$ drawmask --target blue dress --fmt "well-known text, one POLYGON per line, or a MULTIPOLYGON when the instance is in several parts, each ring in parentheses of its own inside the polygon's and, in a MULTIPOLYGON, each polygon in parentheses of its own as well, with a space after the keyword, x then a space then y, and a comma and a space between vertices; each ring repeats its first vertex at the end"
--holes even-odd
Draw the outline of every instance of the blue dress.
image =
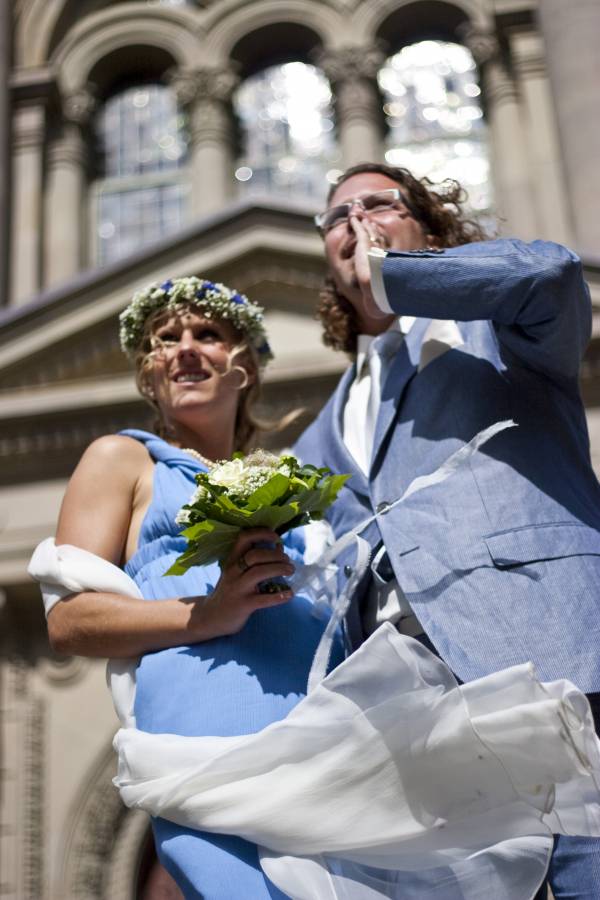
MULTIPOLYGON (((135 710, 138 729, 154 733, 173 733, 192 736, 228 736, 253 733, 286 716, 305 694, 308 674, 326 622, 314 616, 309 599, 297 595, 284 605, 255 611, 238 634, 146 654, 138 665, 135 710)), ((174 517, 195 489, 195 474, 206 469, 200 462, 152 434, 134 429, 120 432, 143 442, 155 463, 152 501, 141 526, 137 551, 124 568, 147 600, 208 594, 213 590, 221 574, 217 564, 192 569, 182 576, 162 576, 186 545, 174 517)), ((158 857, 190 900, 262 900, 266 898, 284 900, 284 895, 261 873, 256 846, 238 837, 203 833, 179 826, 162 819, 154 819, 153 826, 158 857)), ((301 562, 304 548, 301 528, 285 537, 285 550, 295 563, 301 562)), ((331 665, 337 665, 343 658, 341 641, 334 646, 331 665)))

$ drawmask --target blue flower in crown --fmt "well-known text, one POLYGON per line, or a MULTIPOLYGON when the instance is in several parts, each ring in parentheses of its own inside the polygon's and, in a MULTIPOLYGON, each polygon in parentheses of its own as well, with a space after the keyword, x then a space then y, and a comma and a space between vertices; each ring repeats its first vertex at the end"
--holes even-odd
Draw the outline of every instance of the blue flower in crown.
POLYGON ((259 356, 259 364, 264 367, 273 356, 264 331, 262 307, 249 301, 244 295, 221 284, 191 276, 165 280, 161 283, 155 282, 135 294, 130 304, 120 315, 120 340, 123 351, 132 356, 139 350, 143 340, 145 323, 149 316, 162 309, 174 310, 183 305, 189 304, 200 308, 208 318, 214 316, 228 320, 243 334, 259 356))

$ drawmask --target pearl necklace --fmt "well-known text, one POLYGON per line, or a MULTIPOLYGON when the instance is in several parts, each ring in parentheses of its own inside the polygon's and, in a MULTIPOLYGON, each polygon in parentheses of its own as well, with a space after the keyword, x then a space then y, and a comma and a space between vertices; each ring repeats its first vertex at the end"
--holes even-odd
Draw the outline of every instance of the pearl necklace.
POLYGON ((211 460, 204 456, 198 451, 192 448, 181 448, 182 452, 187 453, 199 461, 209 469, 215 465, 215 461, 211 460))

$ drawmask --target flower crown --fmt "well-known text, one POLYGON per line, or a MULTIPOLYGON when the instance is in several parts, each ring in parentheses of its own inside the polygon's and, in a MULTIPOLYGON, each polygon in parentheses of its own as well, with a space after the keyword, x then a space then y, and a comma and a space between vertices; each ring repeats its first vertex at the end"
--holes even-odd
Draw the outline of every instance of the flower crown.
POLYGON ((135 293, 131 302, 120 315, 120 343, 123 351, 131 356, 138 350, 143 338, 145 322, 151 314, 161 309, 175 309, 184 303, 199 307, 206 318, 216 317, 228 320, 238 330, 243 332, 258 355, 260 365, 265 366, 273 357, 263 323, 263 308, 249 301, 247 297, 221 284, 191 276, 170 279, 162 283, 156 282, 135 293))

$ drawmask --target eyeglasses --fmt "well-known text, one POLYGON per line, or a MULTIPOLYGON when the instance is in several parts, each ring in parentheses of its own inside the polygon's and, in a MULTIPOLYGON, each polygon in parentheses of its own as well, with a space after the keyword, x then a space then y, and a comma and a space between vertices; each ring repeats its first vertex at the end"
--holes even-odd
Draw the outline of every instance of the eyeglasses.
POLYGON ((324 234, 339 226, 347 224, 352 208, 357 205, 366 212, 372 215, 387 212, 392 209, 398 208, 400 202, 411 212, 410 206, 398 188, 382 190, 347 202, 330 208, 315 216, 314 221, 319 231, 324 234))

